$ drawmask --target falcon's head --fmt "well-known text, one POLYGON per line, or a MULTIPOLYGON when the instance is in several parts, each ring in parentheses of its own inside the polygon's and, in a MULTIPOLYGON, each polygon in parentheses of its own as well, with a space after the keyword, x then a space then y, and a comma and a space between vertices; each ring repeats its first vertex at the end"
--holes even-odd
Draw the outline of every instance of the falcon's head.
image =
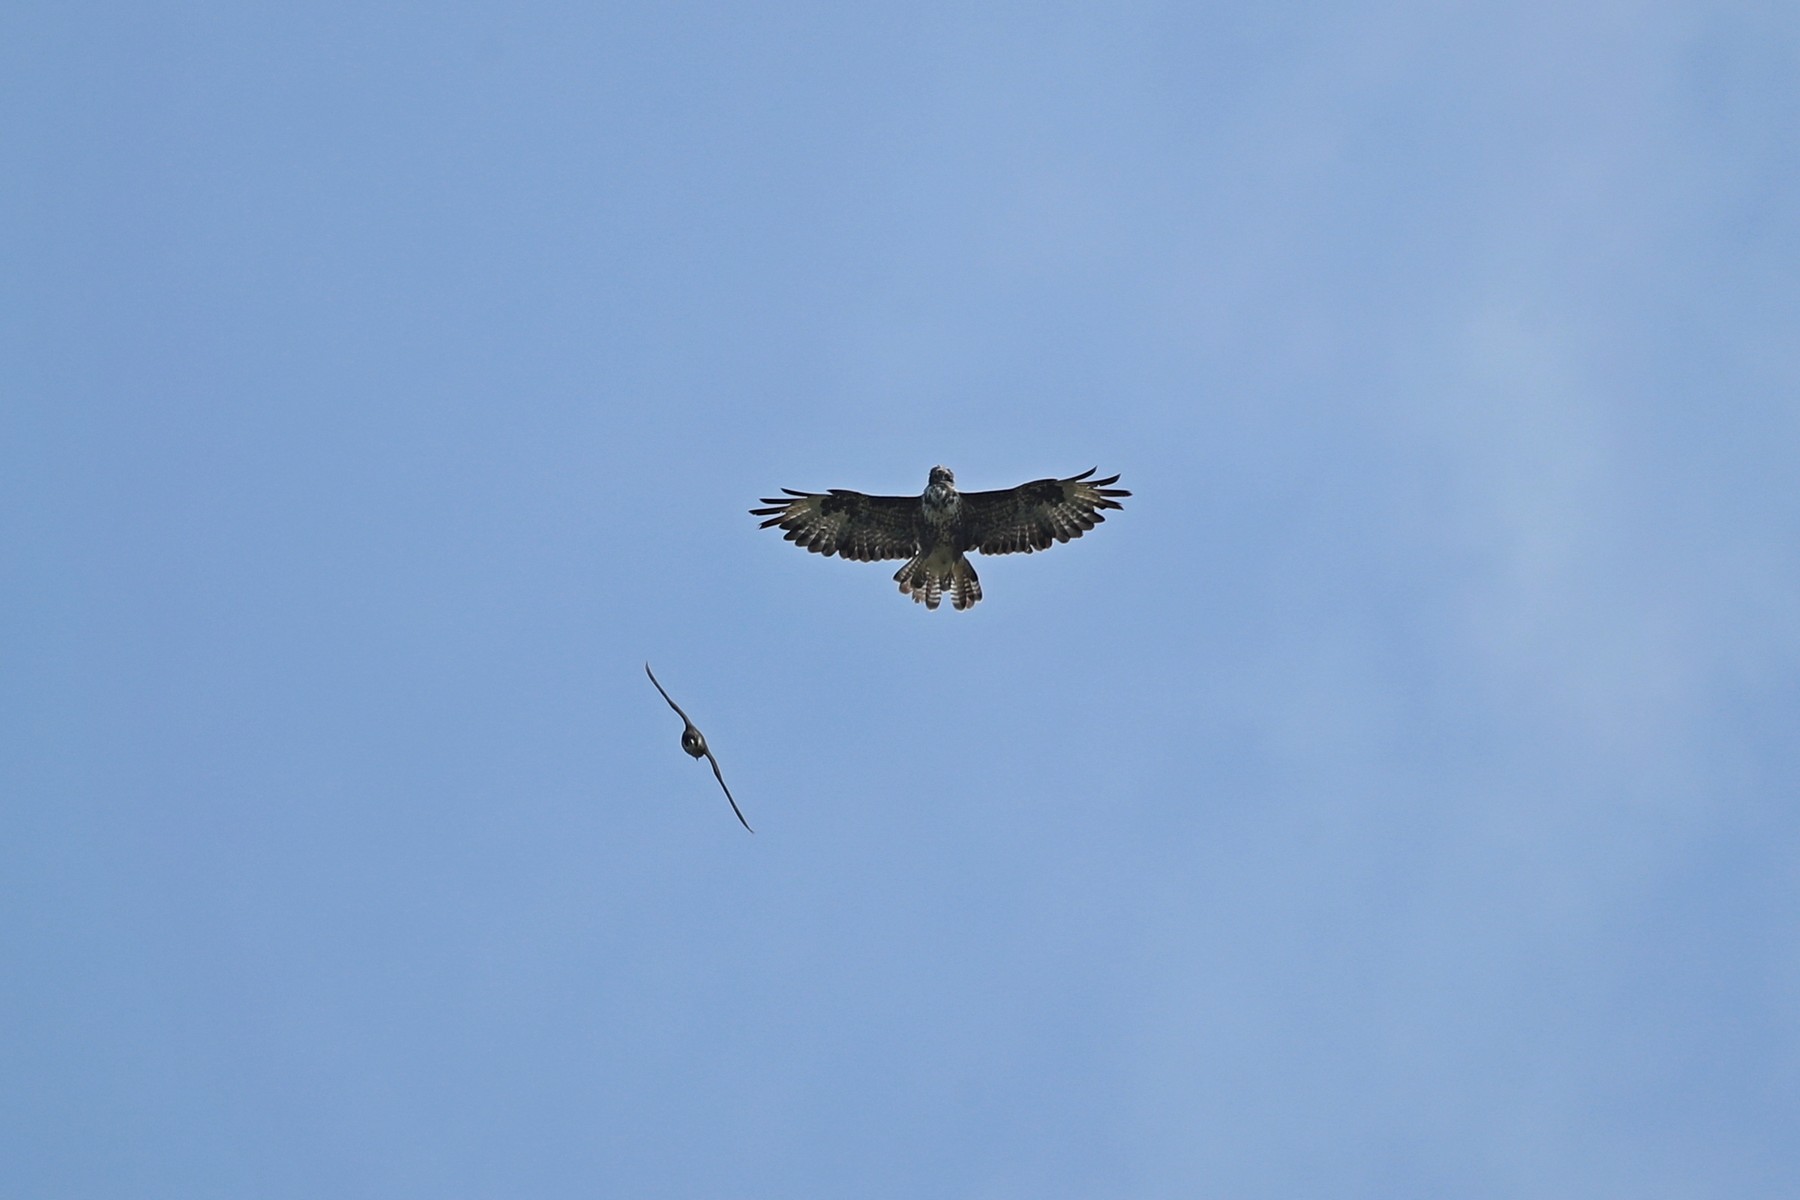
POLYGON ((949 468, 939 465, 930 469, 928 480, 928 486, 940 484, 945 484, 953 487, 955 482, 953 473, 949 468))

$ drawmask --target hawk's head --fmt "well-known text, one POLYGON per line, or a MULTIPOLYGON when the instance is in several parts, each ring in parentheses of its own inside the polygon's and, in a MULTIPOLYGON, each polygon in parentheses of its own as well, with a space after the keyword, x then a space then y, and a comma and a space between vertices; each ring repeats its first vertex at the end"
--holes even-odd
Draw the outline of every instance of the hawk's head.
POLYGON ((953 473, 949 468, 939 465, 930 469, 928 480, 928 486, 940 484, 945 484, 953 487, 955 482, 953 473))

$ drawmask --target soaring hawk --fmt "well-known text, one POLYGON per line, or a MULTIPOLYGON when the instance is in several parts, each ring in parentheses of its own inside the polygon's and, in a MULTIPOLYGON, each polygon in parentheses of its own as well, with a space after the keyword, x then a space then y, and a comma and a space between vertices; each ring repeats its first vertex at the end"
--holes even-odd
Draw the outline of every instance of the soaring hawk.
POLYGON ((1120 476, 1090 480, 1097 468, 1066 479, 1043 478, 1011 489, 959 494, 951 470, 935 465, 921 497, 875 496, 836 488, 822 494, 782 489, 786 497, 764 499, 750 514, 766 518, 760 527, 780 526, 786 539, 810 551, 857 561, 907 559, 894 577, 901 591, 935 611, 948 588, 956 610, 971 608, 983 596, 976 573, 964 555, 972 550, 987 554, 1030 553, 1075 538, 1105 519, 1101 509, 1122 509, 1117 499, 1131 492, 1110 487, 1120 476))

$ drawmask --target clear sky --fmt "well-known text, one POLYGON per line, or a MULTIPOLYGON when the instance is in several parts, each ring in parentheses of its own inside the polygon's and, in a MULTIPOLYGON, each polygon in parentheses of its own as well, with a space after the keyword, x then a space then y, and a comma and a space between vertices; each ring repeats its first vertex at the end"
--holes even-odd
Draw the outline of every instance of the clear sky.
POLYGON ((25 4, 0 19, 0 1192, 17 1197, 1750 1197, 1800 1194, 1800 13, 1785 3, 1237 4, 25 4), (1100 530, 1046 554, 977 560, 987 597, 972 613, 924 612, 876 565, 803 555, 745 512, 780 486, 916 494, 937 462, 974 490, 1099 467, 1135 493, 1100 530), (757 834, 745 834, 641 669, 646 659, 706 732, 757 834))

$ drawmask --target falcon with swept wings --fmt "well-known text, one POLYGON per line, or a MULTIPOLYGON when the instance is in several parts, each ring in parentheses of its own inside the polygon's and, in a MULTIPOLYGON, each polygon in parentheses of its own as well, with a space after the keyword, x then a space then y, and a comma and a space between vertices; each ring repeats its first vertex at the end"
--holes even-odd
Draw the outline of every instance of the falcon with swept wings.
POLYGON ((1101 509, 1122 509, 1118 500, 1131 492, 1111 487, 1120 476, 1092 479, 1097 468, 1066 479, 1046 478, 1006 490, 958 493, 951 470, 935 465, 921 497, 878 496, 840 489, 811 493, 782 488, 785 497, 765 498, 750 514, 765 518, 760 527, 780 526, 786 539, 810 551, 860 561, 907 559, 894 577, 901 592, 935 611, 947 589, 957 610, 970 608, 983 597, 977 575, 965 556, 973 550, 986 554, 1029 553, 1076 538, 1105 519, 1101 509))
POLYGON ((645 669, 650 680, 668 704, 684 722, 684 729, 681 735, 680 744, 683 750, 696 760, 704 756, 711 765, 712 770, 740 823, 749 831, 754 833, 735 801, 723 779, 719 765, 701 732, 661 686, 646 661, 645 669))

